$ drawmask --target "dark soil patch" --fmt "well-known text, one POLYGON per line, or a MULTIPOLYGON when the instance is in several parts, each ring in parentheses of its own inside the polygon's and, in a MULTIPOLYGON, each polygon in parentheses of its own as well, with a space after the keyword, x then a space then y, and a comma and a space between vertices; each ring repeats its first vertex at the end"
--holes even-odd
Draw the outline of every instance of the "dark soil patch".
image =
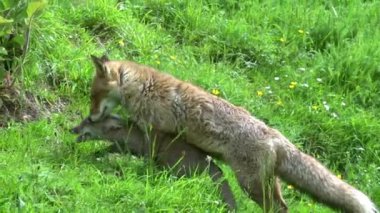
POLYGON ((58 112, 62 112, 65 107, 69 102, 67 99, 61 98, 52 103, 28 91, 22 91, 15 87, 11 87, 9 88, 0 88, 0 128, 8 126, 10 121, 21 122, 26 122, 36 120, 40 118, 45 117, 53 113, 58 112))

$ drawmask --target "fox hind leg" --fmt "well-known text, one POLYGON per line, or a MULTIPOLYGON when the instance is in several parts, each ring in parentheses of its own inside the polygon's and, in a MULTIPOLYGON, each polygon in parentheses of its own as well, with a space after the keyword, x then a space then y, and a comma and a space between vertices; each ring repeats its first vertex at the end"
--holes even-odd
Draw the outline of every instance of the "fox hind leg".
POLYGON ((276 156, 275 152, 268 147, 253 147, 254 150, 261 150, 249 157, 251 158, 239 159, 241 156, 234 156, 234 159, 230 159, 230 164, 236 175, 238 181, 243 190, 245 190, 249 197, 257 203, 266 212, 277 212, 286 213, 288 208, 282 196, 279 179, 274 174, 275 162, 276 156))
POLYGON ((259 178, 253 178, 247 179, 243 176, 236 175, 240 185, 245 191, 251 199, 255 201, 265 212, 277 212, 286 213, 288 212, 288 208, 282 196, 279 183, 276 177, 271 178, 274 180, 268 180, 264 181, 259 178))
POLYGON ((286 203, 282 196, 281 189, 281 185, 280 180, 277 176, 275 179, 274 192, 274 198, 279 205, 281 209, 280 213, 281 212, 287 212, 288 208, 286 203))

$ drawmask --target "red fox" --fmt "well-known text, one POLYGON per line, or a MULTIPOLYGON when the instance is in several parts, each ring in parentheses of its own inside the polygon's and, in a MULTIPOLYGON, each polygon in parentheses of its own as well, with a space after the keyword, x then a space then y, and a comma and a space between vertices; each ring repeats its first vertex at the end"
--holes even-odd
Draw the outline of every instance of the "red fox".
POLYGON ((159 166, 166 167, 170 169, 176 176, 190 176, 198 172, 202 172, 208 170, 209 174, 213 181, 218 182, 222 181, 218 186, 224 201, 230 210, 234 210, 236 207, 235 200, 227 180, 222 179, 223 174, 220 168, 210 160, 206 153, 189 144, 185 143, 181 137, 177 137, 172 134, 165 134, 152 130, 149 135, 142 131, 131 121, 127 122, 114 115, 110 115, 100 122, 90 122, 88 118, 83 120, 79 125, 71 129, 71 133, 78 134, 77 142, 82 142, 95 139, 108 140, 112 142, 111 151, 118 152, 130 152, 137 156, 150 157, 154 159, 159 166))
POLYGON ((114 107, 120 104, 132 115, 132 119, 142 128, 151 125, 158 131, 174 134, 183 132, 186 142, 192 144, 212 156, 217 156, 224 160, 234 171, 241 187, 247 192, 249 196, 261 206, 265 212, 278 209, 282 212, 287 212, 287 206, 282 198, 280 188, 276 176, 280 178, 315 197, 317 200, 330 206, 347 212, 364 213, 371 213, 378 212, 373 202, 363 193, 339 179, 314 158, 302 152, 278 131, 268 126, 244 109, 236 106, 223 99, 213 95, 196 86, 178 79, 168 74, 160 72, 150 67, 128 61, 111 61, 105 56, 99 58, 91 56, 96 70, 91 89, 91 97, 90 120, 99 121, 111 113, 114 107))

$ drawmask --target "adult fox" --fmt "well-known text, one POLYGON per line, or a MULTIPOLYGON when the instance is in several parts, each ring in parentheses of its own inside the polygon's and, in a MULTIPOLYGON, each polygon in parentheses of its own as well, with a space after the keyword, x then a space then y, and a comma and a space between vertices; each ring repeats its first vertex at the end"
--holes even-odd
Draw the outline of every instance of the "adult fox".
POLYGON ((223 180, 223 171, 213 162, 208 159, 207 154, 192 145, 185 143, 181 137, 178 137, 174 134, 167 134, 151 130, 147 133, 141 130, 131 121, 127 122, 115 115, 109 115, 99 122, 90 122, 88 118, 84 119, 80 124, 71 129, 71 133, 78 134, 77 142, 84 142, 90 140, 108 140, 114 143, 110 146, 109 151, 114 152, 129 152, 137 156, 150 157, 161 167, 168 167, 176 176, 189 176, 207 170, 213 181, 221 183, 218 186, 224 202, 226 203, 229 210, 235 210, 236 206, 234 197, 229 184, 227 180, 223 180))
POLYGON ((274 211, 287 212, 287 206, 281 195, 281 190, 276 177, 280 178, 313 196, 317 200, 329 206, 346 212, 363 213, 374 213, 378 211, 369 198, 361 192, 343 181, 339 179, 314 158, 302 152, 291 143, 278 131, 269 127, 263 122, 252 116, 249 112, 207 92, 200 88, 189 83, 179 80, 168 74, 160 72, 150 67, 128 61, 111 61, 105 56, 99 58, 91 56, 96 69, 96 73, 91 88, 91 97, 90 120, 95 121, 101 120, 110 113, 114 107, 120 104, 131 114, 133 120, 142 128, 151 125, 159 131, 170 133, 183 133, 187 142, 192 144, 213 156, 223 159, 234 171, 241 187, 247 192, 249 196, 261 206, 265 212, 274 211))

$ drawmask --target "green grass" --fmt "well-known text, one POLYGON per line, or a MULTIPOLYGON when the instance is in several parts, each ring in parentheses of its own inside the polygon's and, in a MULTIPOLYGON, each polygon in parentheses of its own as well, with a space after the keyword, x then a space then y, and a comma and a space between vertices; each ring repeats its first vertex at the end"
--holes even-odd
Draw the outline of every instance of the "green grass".
MULTIPOLYGON (((82 119, 78 114, 87 115, 89 106, 89 86, 94 70, 90 60, 90 54, 98 55, 107 52, 112 59, 128 59, 152 66, 200 86, 209 91, 217 89, 225 99, 246 109, 283 133, 305 152, 315 156, 338 175, 370 196, 380 206, 380 145, 379 141, 380 91, 380 19, 378 11, 380 1, 320 1, 295 3, 291 1, 248 1, 242 2, 230 0, 188 1, 110 1, 106 0, 86 1, 52 0, 32 27, 31 51, 27 55, 23 81, 28 90, 35 92, 39 99, 54 103, 61 96, 69 101, 66 108, 38 121, 22 124, 12 122, 8 128, 0 129, 0 212, 14 212, 20 209, 27 212, 51 212, 55 211, 94 212, 124 211, 147 212, 159 211, 210 212, 223 212, 223 206, 210 179, 205 174, 199 177, 178 179, 152 168, 148 162, 131 156, 106 155, 97 158, 93 153, 104 148, 106 143, 75 144, 75 138, 67 131, 82 119)), ((332 212, 329 209, 283 184, 285 198, 289 204, 291 212, 332 212)), ((230 169, 224 165, 223 169, 232 185, 236 196, 240 212, 260 212, 259 208, 239 188, 230 169)))

